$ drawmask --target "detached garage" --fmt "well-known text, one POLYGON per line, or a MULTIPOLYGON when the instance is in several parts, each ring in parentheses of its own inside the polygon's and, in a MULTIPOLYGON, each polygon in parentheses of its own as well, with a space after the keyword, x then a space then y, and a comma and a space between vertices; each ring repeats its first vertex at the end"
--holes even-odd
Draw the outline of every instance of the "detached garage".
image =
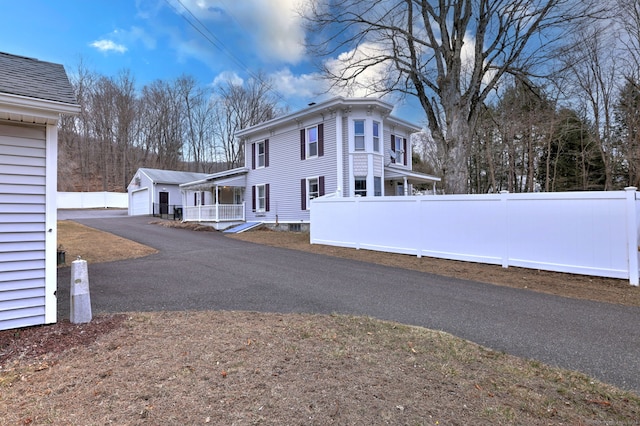
POLYGON ((72 88, 62 65, 45 62, 0 52, 0 330, 51 323, 56 322, 56 267, 57 223, 56 202, 57 178, 57 125, 60 114, 77 114, 79 110, 72 88))
POLYGON ((139 168, 128 186, 129 208, 128 214, 131 216, 144 215, 174 215, 175 209, 183 206, 183 197, 179 185, 185 183, 207 178, 208 174, 180 171, 176 171, 146 168, 139 168))

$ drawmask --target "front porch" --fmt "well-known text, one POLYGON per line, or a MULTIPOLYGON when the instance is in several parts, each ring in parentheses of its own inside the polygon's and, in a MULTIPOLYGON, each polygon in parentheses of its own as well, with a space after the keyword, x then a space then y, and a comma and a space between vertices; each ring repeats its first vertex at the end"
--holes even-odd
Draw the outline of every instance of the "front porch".
POLYGON ((220 230, 246 221, 244 195, 246 176, 247 169, 239 168, 211 175, 202 180, 180 185, 183 195, 183 222, 201 222, 220 230))
POLYGON ((192 221, 203 222, 245 222, 245 202, 241 204, 214 204, 193 206, 185 207, 183 213, 183 221, 186 222, 192 221))

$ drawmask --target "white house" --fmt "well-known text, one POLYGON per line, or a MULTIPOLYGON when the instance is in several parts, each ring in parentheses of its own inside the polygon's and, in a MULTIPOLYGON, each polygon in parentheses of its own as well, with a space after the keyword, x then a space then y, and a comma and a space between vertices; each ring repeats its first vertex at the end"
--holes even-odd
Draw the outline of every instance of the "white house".
POLYGON ((0 329, 8 329, 56 322, 57 219, 56 204, 57 176, 57 125, 60 114, 77 114, 80 110, 63 66, 35 59, 0 53, 0 329))
POLYGON ((188 200, 196 192, 211 193, 212 205, 207 208, 200 206, 196 208, 185 207, 185 220, 196 220, 210 222, 221 228, 238 221, 259 222, 282 228, 299 229, 308 227, 310 199, 332 193, 338 196, 406 196, 412 194, 412 186, 416 184, 430 184, 432 189, 441 178, 412 171, 410 135, 421 130, 418 126, 391 115, 394 106, 378 99, 337 97, 294 113, 268 121, 241 131, 235 135, 244 143, 245 161, 244 167, 212 175, 202 180, 180 185, 188 200), (219 216, 221 211, 239 212, 242 207, 243 216, 219 216))
MULTIPOLYGON (((127 187, 128 195, 128 213, 130 216, 139 215, 175 215, 175 207, 182 207, 183 203, 182 194, 179 185, 183 183, 197 180, 205 178, 208 174, 180 171, 176 171, 145 168, 139 168, 127 187)), ((212 201, 200 199, 198 200, 201 204, 212 201)))

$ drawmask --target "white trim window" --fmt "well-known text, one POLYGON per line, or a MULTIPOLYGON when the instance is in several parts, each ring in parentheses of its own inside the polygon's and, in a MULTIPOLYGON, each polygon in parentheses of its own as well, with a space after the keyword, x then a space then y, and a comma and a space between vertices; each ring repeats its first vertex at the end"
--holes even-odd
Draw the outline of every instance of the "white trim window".
POLYGON ((324 176, 317 176, 315 177, 303 178, 300 185, 301 195, 301 210, 309 210, 310 206, 310 201, 315 198, 325 195, 325 180, 324 176))
POLYGON ((354 195, 357 196, 367 196, 367 180, 366 176, 356 176, 354 180, 354 195))
POLYGON ((318 127, 314 126, 306 129, 306 154, 307 152, 306 158, 318 157, 318 127))
POLYGON ((373 137, 373 151, 379 153, 380 151, 380 123, 376 121, 373 121, 372 131, 373 137))
POLYGON ((308 178, 307 181, 307 201, 308 201, 307 205, 309 205, 309 202, 313 199, 318 197, 320 193, 319 186, 319 179, 318 177, 314 177, 312 178, 308 178))
POLYGON ((365 151, 365 120, 353 120, 354 130, 354 149, 357 151, 365 151))
POLYGON ((394 143, 393 150, 395 153, 395 163, 401 165, 405 165, 405 140, 407 140, 402 137, 397 135, 393 135, 394 143))
POLYGON ((265 167, 265 152, 266 154, 265 147, 265 142, 263 141, 261 142, 257 142, 256 145, 256 155, 257 159, 256 164, 256 168, 261 168, 265 167))
POLYGON ((374 196, 382 196, 382 178, 378 176, 374 176, 374 196))

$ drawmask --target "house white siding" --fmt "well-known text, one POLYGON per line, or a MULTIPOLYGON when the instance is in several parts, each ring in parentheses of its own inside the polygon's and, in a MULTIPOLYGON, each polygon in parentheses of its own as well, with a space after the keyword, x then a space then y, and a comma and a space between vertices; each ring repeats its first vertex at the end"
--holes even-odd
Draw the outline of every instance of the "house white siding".
MULTIPOLYGON (((31 126, 0 124, 0 330, 42 324, 47 322, 46 292, 46 246, 53 243, 47 240, 47 142, 45 126, 31 126)), ((53 319, 55 322, 55 298, 53 308, 53 319)), ((55 239, 55 233, 50 233, 50 239, 55 239)))
POLYGON ((337 191, 337 185, 336 167, 337 155, 335 142, 335 116, 326 116, 318 115, 305 120, 299 124, 294 123, 273 132, 269 132, 253 135, 251 139, 246 141, 246 167, 251 169, 251 144, 269 139, 269 166, 250 170, 247 177, 247 189, 245 193, 245 199, 247 214, 247 221, 278 222, 309 222, 309 208, 302 210, 301 180, 316 177, 324 177, 324 188, 326 194, 337 191), (324 142, 324 155, 311 158, 301 159, 300 136, 300 129, 323 124, 324 142), (269 184, 269 212, 254 212, 252 208, 253 198, 252 186, 269 184))

